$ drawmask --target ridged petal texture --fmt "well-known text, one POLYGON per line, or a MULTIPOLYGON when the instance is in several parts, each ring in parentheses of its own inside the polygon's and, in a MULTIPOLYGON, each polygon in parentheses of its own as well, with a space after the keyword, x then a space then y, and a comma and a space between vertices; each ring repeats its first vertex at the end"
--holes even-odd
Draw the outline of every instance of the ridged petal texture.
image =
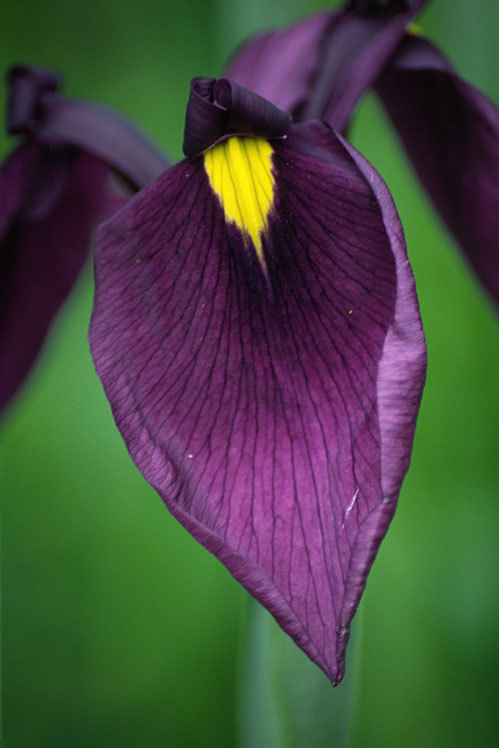
POLYGON ((425 348, 414 285, 399 220, 387 189, 368 163, 324 125, 315 122, 292 127, 285 141, 272 141, 272 203, 261 231, 263 263, 247 233, 224 213, 223 201, 211 185, 203 158, 182 161, 98 228, 95 251, 96 295, 90 334, 92 352, 121 433, 136 464, 180 522, 257 598, 336 685, 341 679, 350 624, 375 555, 395 509, 400 484, 407 469, 425 370, 425 348))
POLYGON ((438 49, 425 39, 407 36, 377 84, 376 90, 396 127, 422 181, 445 222, 460 244, 481 281, 496 303, 499 304, 499 110, 484 94, 461 78, 438 49))

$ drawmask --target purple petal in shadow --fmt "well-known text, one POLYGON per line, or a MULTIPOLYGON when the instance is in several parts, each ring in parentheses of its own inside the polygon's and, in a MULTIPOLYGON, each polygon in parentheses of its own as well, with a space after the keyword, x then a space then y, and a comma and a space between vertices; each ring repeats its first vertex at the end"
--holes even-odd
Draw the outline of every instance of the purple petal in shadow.
POLYGON ((91 231, 97 220, 107 214, 115 202, 106 191, 108 168, 96 159, 73 149, 53 149, 49 152, 43 147, 33 143, 21 146, 9 157, 0 169, 0 303, 1 307, 0 350, 0 411, 4 407, 21 384, 35 359, 54 316, 71 289, 87 256, 91 231))
POLYGON ((352 11, 343 15, 332 26, 322 41, 321 59, 306 101, 298 116, 300 120, 318 118, 326 121, 339 132, 345 132, 357 102, 372 85, 403 38, 407 26, 428 0, 416 0, 409 6, 398 2, 383 4, 376 2, 351 2, 352 11))
POLYGON ((459 77, 441 53, 429 42, 421 38, 408 36, 378 82, 376 90, 389 114, 425 187, 447 225, 462 247, 479 278, 497 304, 499 297, 499 111, 485 95, 459 77))

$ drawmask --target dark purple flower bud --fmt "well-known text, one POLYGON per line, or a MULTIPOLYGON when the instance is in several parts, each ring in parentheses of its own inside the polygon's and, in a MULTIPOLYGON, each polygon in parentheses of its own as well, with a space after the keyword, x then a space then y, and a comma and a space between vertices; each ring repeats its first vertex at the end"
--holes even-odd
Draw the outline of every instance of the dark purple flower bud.
POLYGON ((130 194, 151 181, 167 168, 168 164, 161 154, 127 122, 110 111, 89 103, 66 99, 57 93, 59 76, 36 67, 17 66, 8 73, 9 92, 7 116, 7 128, 9 132, 24 136, 21 144, 7 159, 0 169, 0 411, 4 407, 21 384, 35 359, 54 316, 72 287, 87 256, 91 233, 97 222, 115 210, 130 194), (111 186, 108 178, 113 172, 122 180, 121 192, 111 186))
POLYGON ((61 87, 62 81, 59 74, 39 67, 18 65, 11 68, 7 74, 8 96, 6 129, 9 134, 19 134, 34 133, 38 127, 42 124, 45 117, 45 99, 61 87))
POLYGON ((90 332, 91 351, 119 427, 134 461, 174 515, 269 610, 284 629, 335 684, 341 680, 350 625, 375 556, 395 510, 400 486, 408 466, 425 372, 425 346, 412 274, 407 258, 401 225, 387 188, 372 167, 325 123, 313 122, 290 126, 285 139, 229 136, 201 155, 173 167, 98 228, 95 250, 96 294, 90 332))

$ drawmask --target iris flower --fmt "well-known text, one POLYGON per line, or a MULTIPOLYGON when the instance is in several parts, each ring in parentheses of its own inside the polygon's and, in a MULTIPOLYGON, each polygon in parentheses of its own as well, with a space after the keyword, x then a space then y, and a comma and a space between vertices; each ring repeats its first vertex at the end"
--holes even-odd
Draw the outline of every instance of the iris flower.
MULTIPOLYGON (((95 244, 96 291, 89 338, 95 363, 131 457, 177 519, 259 600, 335 685, 341 680, 350 625, 375 556, 391 521, 409 462, 426 367, 426 351, 412 272, 398 215, 383 179, 346 139, 350 118, 361 95, 373 86, 395 123, 432 198, 492 295, 499 289, 491 268, 497 233, 497 110, 475 89, 462 81, 432 44, 406 30, 423 3, 356 1, 337 12, 319 14, 288 28, 252 39, 238 52, 221 79, 197 78, 192 83, 186 118, 183 161, 170 168, 153 153, 151 169, 137 179, 127 171, 129 152, 116 162, 100 149, 99 126, 83 144, 62 138, 62 146, 100 168, 112 166, 136 188, 147 185, 98 227, 95 244)), ((48 194, 44 226, 59 235, 67 212, 54 210, 61 194, 73 208, 78 204, 69 194, 69 173, 88 201, 85 220, 68 219, 86 249, 91 222, 109 213, 106 193, 97 200, 86 176, 35 166, 50 188, 28 190, 26 172, 35 157, 53 158, 53 141, 44 141, 54 110, 44 104, 44 115, 28 118, 29 139, 5 166, 20 195, 6 214, 10 233, 24 252, 31 246, 32 210, 48 194)), ((51 83, 42 101, 56 99, 51 83)))
POLYGON ((6 127, 10 133, 21 137, 21 143, 0 167, 0 411, 5 407, 24 380, 36 357, 55 314, 71 289, 87 257, 91 232, 98 221, 113 212, 125 198, 158 176, 169 165, 163 156, 123 118, 108 110, 91 103, 66 98, 59 94, 60 77, 52 72, 37 67, 15 66, 8 73, 9 96, 6 127), (121 179, 120 187, 110 185, 110 173, 121 179))
POLYGON ((335 684, 342 680, 349 627, 376 553, 392 517, 409 460, 425 372, 426 352, 415 289, 399 219, 387 188, 372 166, 329 124, 315 120, 292 124, 290 114, 229 79, 197 78, 192 83, 186 119, 183 160, 126 203, 122 209, 98 228, 95 247, 96 294, 90 332, 92 353, 119 428, 137 466, 175 516, 269 610, 284 629, 335 684))

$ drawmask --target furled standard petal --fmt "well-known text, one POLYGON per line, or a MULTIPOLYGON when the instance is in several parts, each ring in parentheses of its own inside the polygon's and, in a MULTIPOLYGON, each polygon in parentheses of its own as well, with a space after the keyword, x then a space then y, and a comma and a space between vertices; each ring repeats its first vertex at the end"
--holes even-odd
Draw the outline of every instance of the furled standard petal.
POLYGON ((248 134, 264 138, 284 137, 291 124, 291 115, 253 92, 227 79, 217 80, 199 76, 191 81, 191 90, 186 112, 186 124, 184 132, 183 151, 188 158, 195 158, 229 134, 248 134))
POLYGON ((495 301, 499 304, 499 111, 485 95, 459 77, 441 53, 429 42, 421 38, 408 36, 378 82, 376 89, 397 129, 420 177, 447 225, 463 248, 476 273, 495 301))
POLYGON ((372 85, 403 38, 407 26, 420 11, 428 0, 415 0, 411 4, 398 0, 389 0, 385 3, 375 0, 350 0, 350 10, 333 26, 324 41, 321 62, 306 102, 299 115, 302 120, 320 117, 341 133, 345 131, 358 100, 372 85))
POLYGON ((71 289, 87 255, 91 229, 98 217, 103 217, 113 202, 107 194, 105 184, 109 169, 95 158, 72 149, 47 149, 32 143, 21 146, 9 157, 0 170, 0 411, 5 406, 22 382, 37 354, 53 317, 71 289))
POLYGON ((90 334, 93 356, 120 430, 136 464, 183 525, 228 567, 232 574, 270 610, 280 624, 336 684, 342 679, 349 627, 375 554, 390 522, 409 457, 425 369, 425 348, 411 271, 407 259, 401 226, 387 189, 369 165, 325 125, 315 122, 292 127, 284 141, 230 138, 200 158, 181 162, 99 227, 95 251, 96 295, 90 334))

